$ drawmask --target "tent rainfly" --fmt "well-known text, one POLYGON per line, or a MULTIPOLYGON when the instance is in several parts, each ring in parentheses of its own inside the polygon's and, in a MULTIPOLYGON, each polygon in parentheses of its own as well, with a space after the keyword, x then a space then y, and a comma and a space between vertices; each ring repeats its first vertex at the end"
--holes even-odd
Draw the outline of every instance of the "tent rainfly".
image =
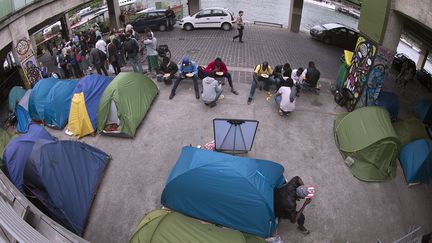
POLYGON ((262 238, 238 231, 218 226, 189 217, 179 213, 162 209, 158 209, 151 212, 144 217, 136 229, 129 243, 157 243, 161 242, 174 243, 188 243, 195 242, 218 243, 265 243, 266 241, 262 238))
POLYGON ((274 190, 284 183, 283 173, 284 169, 281 165, 271 161, 233 156, 217 152, 188 147, 184 147, 181 154, 169 176, 161 197, 161 201, 163 205, 173 210, 192 217, 265 238, 269 237, 277 227, 274 213, 274 190))
POLYGON ((420 139, 406 145, 402 150, 400 157, 401 166, 402 166, 406 180, 409 184, 418 183, 432 183, 432 141, 428 139, 420 139))
POLYGON ((375 182, 384 181, 392 179, 396 176, 396 170, 397 166, 396 161, 400 148, 400 142, 393 128, 388 111, 381 107, 376 107, 370 106, 357 109, 353 112, 338 115, 334 124, 334 133, 336 143, 349 168, 354 176, 361 180, 369 182, 375 182))

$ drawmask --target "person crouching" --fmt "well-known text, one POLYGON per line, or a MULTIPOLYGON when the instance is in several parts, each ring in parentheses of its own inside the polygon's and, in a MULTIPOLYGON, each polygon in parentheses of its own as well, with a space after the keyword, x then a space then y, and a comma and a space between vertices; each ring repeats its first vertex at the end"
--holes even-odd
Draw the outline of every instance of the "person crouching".
POLYGON ((223 90, 221 82, 215 79, 213 73, 209 76, 205 77, 202 81, 203 88, 202 99, 205 105, 212 107, 216 106, 217 102, 217 101, 221 95, 223 90))
POLYGON ((296 92, 296 88, 292 88, 294 84, 292 79, 288 78, 287 80, 282 82, 281 86, 274 96, 275 103, 278 105, 279 109, 279 113, 282 117, 282 115, 286 115, 295 110, 295 106, 296 92))

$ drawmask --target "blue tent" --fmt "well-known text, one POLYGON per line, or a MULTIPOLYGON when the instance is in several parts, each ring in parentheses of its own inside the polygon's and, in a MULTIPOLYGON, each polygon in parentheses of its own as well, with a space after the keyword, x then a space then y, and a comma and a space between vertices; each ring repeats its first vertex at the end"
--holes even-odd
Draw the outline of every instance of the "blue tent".
POLYGON ((415 106, 415 108, 417 115, 423 122, 424 123, 428 125, 432 125, 432 100, 422 100, 418 102, 417 102, 415 106))
POLYGON ((399 101, 398 97, 395 93, 382 91, 379 95, 378 99, 377 100, 377 106, 380 106, 386 108, 390 115, 391 121, 396 121, 398 116, 399 110, 399 101))
POLYGON ((3 156, 3 160, 5 167, 8 176, 12 182, 20 191, 24 192, 23 187, 24 179, 24 169, 31 152, 33 148, 35 142, 40 139, 55 140, 44 128, 36 124, 30 124, 29 126, 28 133, 21 136, 15 138, 10 141, 6 147, 3 156))
POLYGON ((405 177, 408 183, 432 183, 432 141, 427 139, 421 139, 410 143, 404 146, 400 155, 400 159, 401 165, 403 169, 405 177))
POLYGON ((21 86, 14 86, 10 91, 8 97, 8 109, 10 113, 15 113, 16 106, 26 92, 26 90, 21 86))
POLYGON ((26 187, 39 201, 43 203, 51 216, 68 229, 79 235, 83 235, 85 222, 94 196, 105 168, 110 158, 106 153, 89 145, 75 141, 58 141, 38 140, 34 146, 25 169, 25 183, 26 187))
POLYGON ((29 101, 29 108, 28 110, 31 118, 37 121, 43 121, 44 119, 45 109, 45 105, 47 105, 48 100, 47 98, 49 93, 51 89, 56 83, 60 81, 59 79, 53 78, 46 78, 48 79, 43 79, 39 80, 33 88, 29 101))
POLYGON ((27 90, 23 97, 21 99, 16 107, 16 111, 17 123, 16 130, 21 133, 27 133, 31 119, 28 110, 29 99, 31 94, 32 89, 28 90, 27 90))
POLYGON ((86 109, 91 123, 94 129, 98 128, 97 127, 97 115, 99 103, 101 97, 106 88, 114 78, 96 74, 91 74, 93 75, 88 75, 81 79, 78 83, 72 94, 76 94, 83 93, 85 102, 86 109))
POLYGON ((171 209, 193 217, 251 234, 266 238, 272 234, 276 227, 274 212, 274 189, 282 185, 284 181, 283 174, 284 169, 281 165, 271 161, 240 157, 189 147, 184 147, 180 156, 170 174, 161 197, 162 204, 171 209))
POLYGON ((76 86, 78 82, 77 80, 61 80, 54 85, 51 89, 47 96, 47 104, 44 110, 44 121, 46 125, 51 126, 55 128, 62 129, 66 124, 68 120, 71 101, 72 93, 76 86))

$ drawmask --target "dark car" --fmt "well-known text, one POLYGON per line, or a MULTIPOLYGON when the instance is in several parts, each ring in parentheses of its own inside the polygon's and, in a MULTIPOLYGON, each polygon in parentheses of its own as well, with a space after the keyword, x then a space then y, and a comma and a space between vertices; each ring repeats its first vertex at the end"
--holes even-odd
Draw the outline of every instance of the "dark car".
MULTIPOLYGON (((392 64, 392 68, 396 70, 396 71, 400 71, 404 62, 409 62, 409 65, 412 66, 416 67, 416 66, 415 62, 408 57, 408 56, 403 53, 397 53, 394 57, 392 64)), ((415 71, 415 68, 414 69, 415 71)))
POLYGON ((427 71, 424 69, 420 69, 416 71, 415 79, 417 80, 431 92, 432 92, 432 74, 427 71))
POLYGON ((310 29, 310 35, 314 38, 324 42, 324 43, 329 44, 335 45, 343 48, 347 50, 354 51, 357 41, 359 34, 356 30, 350 28, 340 24, 336 23, 327 23, 329 24, 319 25, 315 26, 310 29))
POLYGON ((144 28, 149 28, 153 30, 166 31, 168 28, 168 23, 169 19, 165 16, 165 10, 150 10, 152 11, 140 12, 136 14, 129 19, 133 19, 129 22, 133 27, 135 31, 140 32, 144 32, 144 28))

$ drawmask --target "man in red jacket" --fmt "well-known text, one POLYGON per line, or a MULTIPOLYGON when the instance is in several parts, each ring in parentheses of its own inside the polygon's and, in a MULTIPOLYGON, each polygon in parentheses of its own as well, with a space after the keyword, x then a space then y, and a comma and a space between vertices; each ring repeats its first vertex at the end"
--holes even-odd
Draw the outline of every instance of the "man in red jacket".
POLYGON ((232 81, 231 75, 228 71, 226 66, 224 62, 218 57, 213 61, 208 64, 204 70, 206 76, 213 76, 209 74, 213 74, 215 78, 216 77, 226 77, 231 88, 231 92, 235 94, 236 95, 238 95, 238 92, 234 89, 232 81))

